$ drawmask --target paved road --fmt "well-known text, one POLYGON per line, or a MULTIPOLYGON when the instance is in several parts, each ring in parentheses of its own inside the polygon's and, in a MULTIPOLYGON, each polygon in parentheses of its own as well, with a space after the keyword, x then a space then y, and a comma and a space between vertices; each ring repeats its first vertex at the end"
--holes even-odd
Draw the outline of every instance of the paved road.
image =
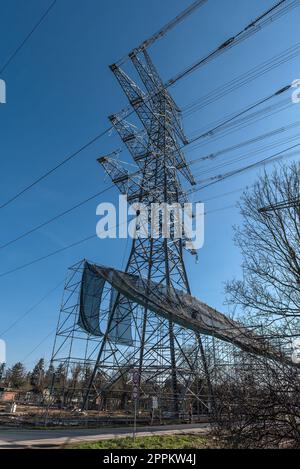
MULTIPOLYGON (((25 448, 49 448, 62 447, 67 444, 89 441, 96 441, 104 439, 109 439, 123 437, 132 435, 132 429, 128 427, 118 428, 84 429, 69 429, 47 430, 38 430, 16 429, 0 427, 0 449, 25 448)), ((209 426, 206 422, 199 424, 171 425, 146 427, 139 427, 136 432, 141 436, 161 435, 195 433, 205 434, 209 431, 209 426)))

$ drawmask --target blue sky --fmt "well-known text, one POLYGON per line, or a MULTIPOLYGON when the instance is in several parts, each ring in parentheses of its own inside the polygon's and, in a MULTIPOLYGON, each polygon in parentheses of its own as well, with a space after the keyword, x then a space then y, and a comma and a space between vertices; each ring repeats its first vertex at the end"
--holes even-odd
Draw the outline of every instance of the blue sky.
MULTIPOLYGON (((7 86, 7 104, 0 106, 0 204, 81 146, 108 126, 107 116, 121 109, 127 101, 108 67, 190 4, 190 0, 68 0, 59 0, 48 17, 0 78, 5 79, 7 86)), ((130 245, 123 240, 94 240, 10 275, 0 276, 0 337, 6 340, 8 364, 23 359, 29 368, 41 355, 49 359, 63 290, 62 284, 42 303, 2 337, 2 332, 64 279, 68 267, 85 257, 100 263, 120 267, 130 245)), ((117 136, 113 134, 99 141, 16 201, 0 211, 1 220, 0 245, 110 185, 95 159, 121 146, 117 136)), ((274 3, 270 0, 209 0, 207 4, 148 50, 165 81, 219 45, 274 3)), ((242 44, 224 54, 179 83, 171 91, 176 101, 183 108, 202 96, 298 42, 300 11, 299 7, 242 44)), ((199 265, 187 254, 186 259, 193 295, 224 312, 224 282, 240 275, 241 257, 232 240, 232 226, 242 222, 237 208, 207 214, 205 222, 205 244, 199 255, 199 265)), ((0 249, 0 274, 94 233, 97 220, 95 210, 99 201, 117 201, 118 192, 115 188, 100 198, 5 249, 0 249)), ((204 127, 209 129, 211 123, 272 93, 300 76, 299 56, 183 120, 188 136, 204 127)), ((49 4, 50 0, 0 0, 0 66, 19 44, 49 4)), ((292 104, 287 110, 268 117, 246 128, 187 153, 190 160, 298 120, 300 107, 292 104)), ((206 209, 211 211, 234 204, 242 194, 221 195, 252 184, 259 171, 255 170, 212 186, 194 195, 194 200, 217 198, 207 202, 206 209)), ((193 166, 195 173, 211 169, 210 176, 224 171, 213 167, 235 156, 242 156, 245 150, 240 150, 217 161, 193 166)), ((273 152, 249 158, 253 162, 273 152)), ((227 167, 225 171, 241 166, 243 162, 227 167)), ((296 128, 289 135, 298 133, 296 128)))

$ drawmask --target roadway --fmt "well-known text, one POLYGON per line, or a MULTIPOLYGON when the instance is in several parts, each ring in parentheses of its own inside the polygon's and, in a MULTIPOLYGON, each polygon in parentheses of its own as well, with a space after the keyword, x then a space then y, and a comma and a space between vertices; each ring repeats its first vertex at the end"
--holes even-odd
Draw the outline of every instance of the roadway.
MULTIPOLYGON (((85 442, 99 441, 105 439, 111 439, 123 437, 132 436, 132 428, 128 427, 113 428, 81 429, 47 429, 43 430, 37 429, 21 429, 0 427, 0 449, 33 448, 62 448, 67 445, 85 442)), ((205 423, 193 424, 137 427, 137 436, 165 435, 188 434, 206 434, 209 430, 209 424, 205 423)))

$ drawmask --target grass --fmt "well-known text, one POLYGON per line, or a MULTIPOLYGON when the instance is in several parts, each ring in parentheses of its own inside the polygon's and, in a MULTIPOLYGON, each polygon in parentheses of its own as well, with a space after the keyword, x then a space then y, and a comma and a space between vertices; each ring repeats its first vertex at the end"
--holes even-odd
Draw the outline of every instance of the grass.
POLYGON ((136 437, 135 442, 132 437, 109 439, 111 440, 103 440, 96 442, 89 442, 80 444, 75 446, 70 447, 74 449, 203 449, 208 447, 208 441, 207 437, 191 434, 187 434, 183 435, 170 435, 158 436, 136 437))

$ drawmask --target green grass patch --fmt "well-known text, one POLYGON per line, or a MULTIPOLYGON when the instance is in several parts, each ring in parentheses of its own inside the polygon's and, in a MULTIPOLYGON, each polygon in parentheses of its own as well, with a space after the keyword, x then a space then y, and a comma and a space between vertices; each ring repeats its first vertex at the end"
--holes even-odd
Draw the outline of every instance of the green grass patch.
POLYGON ((139 437, 138 435, 134 441, 132 437, 109 439, 111 440, 103 440, 96 442, 89 442, 80 444, 75 446, 71 446, 71 448, 80 449, 203 449, 208 447, 208 441, 207 437, 191 434, 187 434, 183 435, 165 435, 161 436, 157 435, 155 436, 139 437))

